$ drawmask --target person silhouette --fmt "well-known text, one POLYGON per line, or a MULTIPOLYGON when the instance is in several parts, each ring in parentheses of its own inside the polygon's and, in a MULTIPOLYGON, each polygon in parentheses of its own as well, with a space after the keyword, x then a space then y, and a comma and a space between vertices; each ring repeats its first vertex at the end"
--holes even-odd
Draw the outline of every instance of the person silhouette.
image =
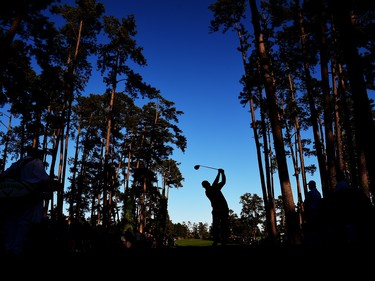
POLYGON ((335 223, 338 242, 351 245, 365 245, 373 240, 372 236, 374 228, 374 207, 370 199, 365 194, 361 188, 355 187, 347 180, 346 175, 344 171, 339 170, 337 173, 336 178, 337 183, 335 187, 334 196, 334 205, 335 223))
POLYGON ((216 246, 220 241, 222 246, 224 246, 227 244, 229 236, 229 211, 228 204, 221 190, 226 183, 226 176, 223 169, 218 169, 218 173, 214 181, 210 185, 210 182, 206 180, 202 181, 202 185, 205 189, 205 193, 207 197, 210 201, 212 208, 212 228, 213 242, 212 246, 216 246), (221 175, 221 180, 219 179, 221 175))
POLYGON ((320 221, 321 216, 320 215, 321 210, 322 198, 321 194, 317 188, 315 180, 310 180, 308 183, 309 190, 307 194, 304 202, 305 222, 305 238, 307 243, 315 243, 318 241, 320 221))
POLYGON ((43 198, 42 193, 49 190, 50 182, 50 178, 46 171, 42 158, 42 151, 36 148, 29 148, 27 157, 12 164, 8 169, 3 172, 4 176, 10 173, 18 166, 20 161, 27 161, 20 169, 20 179, 30 184, 38 186, 40 196, 36 196, 26 203, 14 210, 7 212, 1 214, 2 218, 3 246, 2 244, 3 255, 10 256, 24 254, 30 241, 30 233, 32 228, 42 223, 44 217, 43 206, 43 198))

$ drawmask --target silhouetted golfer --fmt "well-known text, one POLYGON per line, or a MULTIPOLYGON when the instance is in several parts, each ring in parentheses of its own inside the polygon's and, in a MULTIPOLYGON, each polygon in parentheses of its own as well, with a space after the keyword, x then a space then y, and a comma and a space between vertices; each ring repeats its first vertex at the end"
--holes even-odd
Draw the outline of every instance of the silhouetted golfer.
POLYGON ((216 246, 221 240, 221 245, 226 245, 228 239, 229 233, 229 210, 227 202, 221 190, 226 182, 226 177, 223 169, 218 169, 218 173, 213 183, 211 184, 206 180, 202 181, 202 185, 205 189, 205 193, 208 199, 210 200, 212 208, 212 232, 214 241, 212 246, 216 246), (220 179, 220 174, 221 176, 221 182, 220 179))

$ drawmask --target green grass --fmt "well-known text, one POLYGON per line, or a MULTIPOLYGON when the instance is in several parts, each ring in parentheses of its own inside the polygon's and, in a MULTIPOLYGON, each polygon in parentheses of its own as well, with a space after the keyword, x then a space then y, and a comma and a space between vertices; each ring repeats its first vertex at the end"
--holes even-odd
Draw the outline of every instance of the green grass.
POLYGON ((210 246, 212 245, 212 241, 211 240, 195 239, 182 239, 180 240, 176 240, 175 242, 175 246, 210 246))

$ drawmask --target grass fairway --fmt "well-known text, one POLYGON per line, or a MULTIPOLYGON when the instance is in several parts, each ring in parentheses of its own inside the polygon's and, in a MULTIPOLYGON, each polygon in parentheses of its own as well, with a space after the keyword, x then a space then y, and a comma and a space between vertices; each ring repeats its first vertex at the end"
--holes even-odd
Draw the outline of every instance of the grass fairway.
POLYGON ((211 240, 195 239, 182 239, 180 240, 176 240, 175 242, 175 246, 178 247, 188 246, 201 247, 211 246, 213 242, 211 240))

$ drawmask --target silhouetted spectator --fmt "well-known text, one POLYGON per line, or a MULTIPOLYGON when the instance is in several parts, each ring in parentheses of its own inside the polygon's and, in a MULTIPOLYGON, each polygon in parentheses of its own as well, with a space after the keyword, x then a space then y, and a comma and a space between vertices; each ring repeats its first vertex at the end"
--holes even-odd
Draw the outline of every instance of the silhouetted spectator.
POLYGON ((305 223, 304 226, 305 238, 307 243, 315 243, 319 241, 320 229, 321 210, 322 198, 321 194, 318 190, 316 186, 316 182, 312 179, 308 184, 309 191, 308 192, 305 199, 304 204, 305 223))
POLYGON ((17 209, 3 213, 3 249, 5 255, 18 255, 24 253, 28 244, 30 241, 30 230, 37 225, 42 223, 44 217, 43 202, 44 200, 43 193, 49 191, 50 183, 50 178, 46 171, 42 158, 42 151, 35 148, 29 148, 27 157, 12 164, 8 169, 4 171, 3 175, 7 176, 20 166, 20 172, 19 174, 20 180, 36 186, 39 192, 37 193, 21 206, 17 207, 17 209))
POLYGON ((362 189, 353 187, 351 185, 346 179, 345 174, 340 170, 337 175, 337 182, 334 194, 334 212, 336 231, 338 242, 351 245, 358 245, 366 242, 373 238, 369 234, 373 232, 374 208, 369 198, 364 193, 362 189))

